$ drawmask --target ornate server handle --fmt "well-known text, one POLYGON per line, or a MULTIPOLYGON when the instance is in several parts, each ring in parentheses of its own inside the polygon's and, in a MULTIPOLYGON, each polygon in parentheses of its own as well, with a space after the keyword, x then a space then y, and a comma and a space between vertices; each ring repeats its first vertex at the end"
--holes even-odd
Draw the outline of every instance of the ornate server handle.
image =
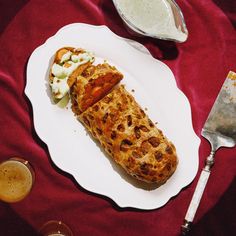
POLYGON ((211 172, 212 171, 210 171, 214 163, 214 157, 215 151, 211 151, 210 155, 208 156, 206 160, 206 164, 202 171, 199 179, 194 193, 188 209, 185 218, 184 223, 181 228, 182 228, 182 234, 185 235, 189 232, 190 228, 199 205, 201 199, 205 188, 209 177, 211 172))

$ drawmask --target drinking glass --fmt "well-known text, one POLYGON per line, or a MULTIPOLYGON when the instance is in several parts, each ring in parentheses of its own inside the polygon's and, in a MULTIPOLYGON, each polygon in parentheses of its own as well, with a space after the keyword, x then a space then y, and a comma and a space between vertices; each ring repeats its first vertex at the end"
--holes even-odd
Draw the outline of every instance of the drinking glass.
POLYGON ((73 236, 73 234, 69 227, 64 223, 61 221, 51 220, 47 222, 40 228, 39 234, 42 236, 73 236))
POLYGON ((35 177, 34 171, 32 167, 28 161, 22 158, 17 157, 13 157, 0 163, 0 200, 4 201, 5 202, 12 203, 20 201, 24 199, 30 192, 34 183, 35 177))

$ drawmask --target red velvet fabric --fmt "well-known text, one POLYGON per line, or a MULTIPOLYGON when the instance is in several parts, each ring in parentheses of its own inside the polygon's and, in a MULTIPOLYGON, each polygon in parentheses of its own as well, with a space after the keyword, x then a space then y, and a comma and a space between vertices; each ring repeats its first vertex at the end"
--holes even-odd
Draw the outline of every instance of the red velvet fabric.
MULTIPOLYGON (((80 22, 96 25, 107 25, 112 31, 121 36, 137 40, 148 48, 154 57, 166 63, 174 73, 178 87, 183 91, 191 103, 193 127, 198 136, 214 101, 229 70, 236 71, 236 5, 234 0, 177 0, 184 14, 189 32, 189 37, 186 43, 180 44, 148 38, 138 38, 129 34, 124 27, 111 1, 107 0, 61 0, 33 1, 20 0, 16 1, 0 1, 0 95, 2 100, 0 104, 0 161, 13 156, 19 156, 28 159, 35 169, 36 179, 33 189, 29 196, 21 202, 13 204, 0 203, 0 235, 35 235, 40 226, 48 220, 62 220, 71 228, 75 235, 94 235, 98 236, 111 235, 160 235, 170 236, 179 234, 180 228, 199 176, 200 169, 195 180, 162 208, 150 211, 145 211, 119 208, 115 203, 105 197, 90 193, 80 187, 72 177, 55 167, 51 161, 47 147, 38 137, 34 129, 32 108, 24 92, 26 81, 26 67, 28 59, 34 49, 45 42, 47 38, 55 34, 60 28, 69 23, 80 22)), ((236 195, 235 188, 236 158, 235 149, 221 149, 217 154, 214 168, 195 219, 192 235, 236 235, 236 211, 235 207, 236 195)), ((209 153, 210 147, 206 140, 202 139, 199 151, 200 168, 203 166, 205 158, 209 153)))

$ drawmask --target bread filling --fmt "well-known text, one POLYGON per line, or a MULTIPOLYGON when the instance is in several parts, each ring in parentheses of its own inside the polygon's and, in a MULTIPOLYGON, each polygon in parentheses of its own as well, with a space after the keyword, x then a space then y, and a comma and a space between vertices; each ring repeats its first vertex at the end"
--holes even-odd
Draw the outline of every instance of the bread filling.
POLYGON ((52 66, 51 72, 53 77, 50 84, 52 91, 53 94, 56 99, 60 99, 64 97, 69 91, 70 90, 70 86, 68 84, 68 80, 70 76, 79 66, 88 62, 93 62, 94 60, 94 55, 90 52, 85 51, 87 52, 80 53, 77 55, 70 51, 66 51, 62 56, 59 62, 59 64, 55 62, 52 66))

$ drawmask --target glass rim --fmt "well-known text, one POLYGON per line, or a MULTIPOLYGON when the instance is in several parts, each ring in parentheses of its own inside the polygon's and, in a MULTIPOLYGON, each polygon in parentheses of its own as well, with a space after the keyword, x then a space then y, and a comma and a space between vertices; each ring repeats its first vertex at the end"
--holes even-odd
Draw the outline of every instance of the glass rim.
POLYGON ((39 234, 42 236, 47 236, 55 234, 61 234, 67 236, 73 236, 73 234, 71 230, 68 225, 63 222, 64 221, 58 220, 49 220, 42 225, 39 230, 39 234))

